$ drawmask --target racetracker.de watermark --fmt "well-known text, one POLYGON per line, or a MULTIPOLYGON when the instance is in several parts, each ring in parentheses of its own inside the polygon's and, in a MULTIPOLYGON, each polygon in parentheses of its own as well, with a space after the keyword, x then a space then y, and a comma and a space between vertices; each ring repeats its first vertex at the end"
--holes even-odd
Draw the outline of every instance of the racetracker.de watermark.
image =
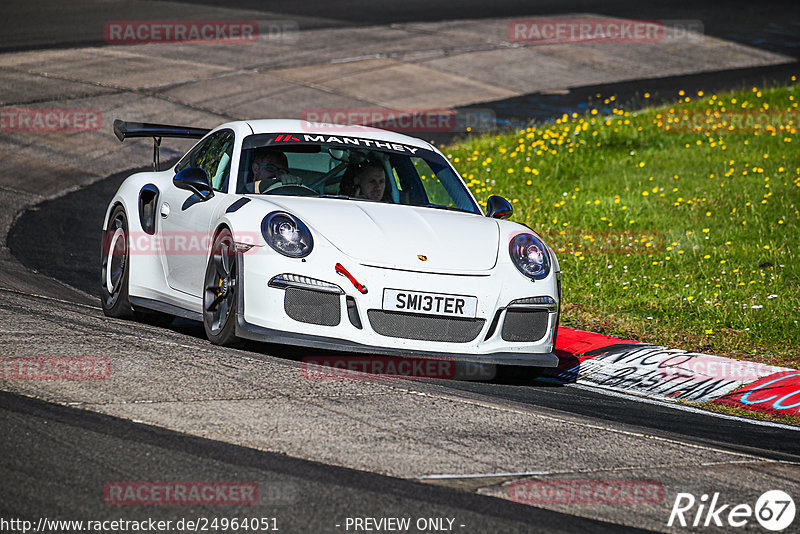
POLYGON ((50 381, 67 380, 71 381, 84 380, 101 380, 108 379, 111 375, 111 360, 106 357, 55 357, 0 357, 0 377, 4 380, 46 380, 50 381))
POLYGON ((690 381, 704 381, 710 378, 717 380, 736 381, 744 383, 749 383, 773 374, 780 369, 770 365, 740 360, 736 360, 708 355, 689 354, 670 355, 664 358, 658 363, 659 373, 664 380, 690 381))
POLYGON ((508 39, 513 42, 550 44, 557 43, 577 43, 581 42, 604 43, 653 43, 682 40, 692 42, 698 40, 703 32, 703 23, 698 20, 634 20, 610 18, 542 18, 538 19, 522 19, 510 21, 508 28, 508 39))
POLYGON ((115 20, 107 22, 104 26, 104 39, 106 43, 115 45, 185 43, 196 44, 251 44, 261 41, 296 42, 299 25, 293 21, 278 21, 260 22, 253 20, 115 20))
POLYGON ((105 484, 104 489, 104 500, 107 504, 118 505, 252 505, 257 503, 259 498, 259 489, 257 484, 253 482, 181 481, 157 482, 145 481, 118 481, 105 484))
POLYGON ((98 131, 103 127, 103 117, 101 111, 97 109, 81 108, 26 108, 9 107, 0 109, 0 132, 77 132, 98 131))
POLYGON ((518 480, 510 483, 507 488, 509 499, 515 502, 534 505, 551 504, 652 504, 663 502, 664 494, 664 488, 661 482, 653 480, 518 480))
POLYGON ((461 362, 445 358, 441 359, 395 356, 373 356, 353 355, 351 356, 316 356, 303 358, 301 364, 301 376, 306 379, 317 380, 395 378, 413 379, 478 380, 490 380, 496 376, 496 365, 467 362, 461 362))
POLYGON ((363 133, 360 127, 368 126, 403 133, 429 133, 442 132, 461 133, 493 130, 497 123, 495 113, 490 109, 471 109, 463 110, 441 109, 399 109, 377 108, 309 108, 301 112, 301 128, 310 132, 320 131, 355 134, 363 133))
POLYGON ((730 133, 776 132, 795 133, 800 125, 800 110, 765 110, 675 110, 670 112, 658 114, 656 118, 659 128, 665 132, 676 133, 709 132, 717 134, 730 133))
MULTIPOLYGON (((141 255, 145 256, 162 254, 168 256, 198 255, 207 256, 214 242, 214 236, 206 232, 179 231, 175 232, 166 231, 153 234, 142 231, 132 231, 127 234, 127 241, 122 239, 122 231, 109 231, 104 234, 103 241, 104 250, 109 250, 115 254, 141 255)), ((217 253, 234 255, 238 252, 246 252, 254 245, 258 244, 260 235, 256 232, 236 232, 234 239, 236 246, 230 249, 220 249, 217 253)))
POLYGON ((657 231, 610 231, 563 230, 546 233, 549 245, 557 252, 571 254, 638 254, 659 252, 664 249, 665 239, 662 233, 657 231))

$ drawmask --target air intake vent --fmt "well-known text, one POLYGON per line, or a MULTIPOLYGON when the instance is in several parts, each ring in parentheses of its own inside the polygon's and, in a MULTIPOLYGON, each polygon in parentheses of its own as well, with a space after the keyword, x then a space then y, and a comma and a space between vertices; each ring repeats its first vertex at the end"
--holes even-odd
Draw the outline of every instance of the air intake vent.
POLYGON ((541 339, 547 334, 548 318, 549 312, 545 310, 520 310, 508 309, 506 313, 501 334, 502 339, 506 341, 517 342, 533 342, 541 339))
POLYGON ((368 310, 368 317, 373 330, 379 334, 390 337, 430 341, 460 343, 470 342, 477 338, 485 323, 485 319, 466 319, 416 314, 401 313, 378 310, 368 310))
POLYGON ((288 316, 297 321, 307 323, 328 326, 335 326, 340 323, 341 315, 340 296, 337 294, 289 287, 285 291, 284 308, 288 316))

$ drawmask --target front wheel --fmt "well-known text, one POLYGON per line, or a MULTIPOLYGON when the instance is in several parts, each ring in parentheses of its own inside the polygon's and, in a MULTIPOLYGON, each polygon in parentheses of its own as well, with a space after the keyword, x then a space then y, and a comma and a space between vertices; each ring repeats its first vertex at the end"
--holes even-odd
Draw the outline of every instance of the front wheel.
POLYGON ((231 232, 226 228, 219 232, 215 238, 209 259, 204 280, 203 305, 203 321, 206 334, 209 340, 214 344, 224 346, 240 346, 242 342, 235 334, 238 291, 238 276, 236 252, 231 232))

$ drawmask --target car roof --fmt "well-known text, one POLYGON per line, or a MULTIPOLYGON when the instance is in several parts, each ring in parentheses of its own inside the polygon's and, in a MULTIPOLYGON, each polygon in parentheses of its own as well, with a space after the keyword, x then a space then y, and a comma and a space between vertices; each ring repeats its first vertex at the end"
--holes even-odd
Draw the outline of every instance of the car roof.
POLYGON ((358 125, 342 125, 312 122, 304 120, 292 119, 261 119, 243 121, 250 127, 255 134, 268 133, 319 134, 330 136, 358 137, 366 139, 373 139, 404 144, 429 150, 433 150, 432 146, 424 140, 398 133, 371 127, 358 125))

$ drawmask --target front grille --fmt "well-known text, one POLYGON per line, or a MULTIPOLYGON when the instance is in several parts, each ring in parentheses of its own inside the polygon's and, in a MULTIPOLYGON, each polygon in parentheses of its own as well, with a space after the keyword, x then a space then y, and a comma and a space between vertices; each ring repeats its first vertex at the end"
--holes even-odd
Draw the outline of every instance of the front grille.
POLYGON ((506 341, 517 342, 530 342, 537 341, 543 338, 547 334, 548 318, 549 312, 545 310, 520 310, 508 309, 506 313, 501 334, 502 339, 506 341))
POLYGON ((483 327, 485 320, 481 319, 456 318, 418 314, 412 314, 374 310, 368 310, 368 317, 373 330, 379 334, 390 337, 439 342, 465 343, 476 339, 483 327))
POLYGON ((285 290, 284 309, 288 316, 297 321, 307 323, 328 326, 335 326, 339 324, 341 319, 340 298, 339 294, 290 287, 285 290))

